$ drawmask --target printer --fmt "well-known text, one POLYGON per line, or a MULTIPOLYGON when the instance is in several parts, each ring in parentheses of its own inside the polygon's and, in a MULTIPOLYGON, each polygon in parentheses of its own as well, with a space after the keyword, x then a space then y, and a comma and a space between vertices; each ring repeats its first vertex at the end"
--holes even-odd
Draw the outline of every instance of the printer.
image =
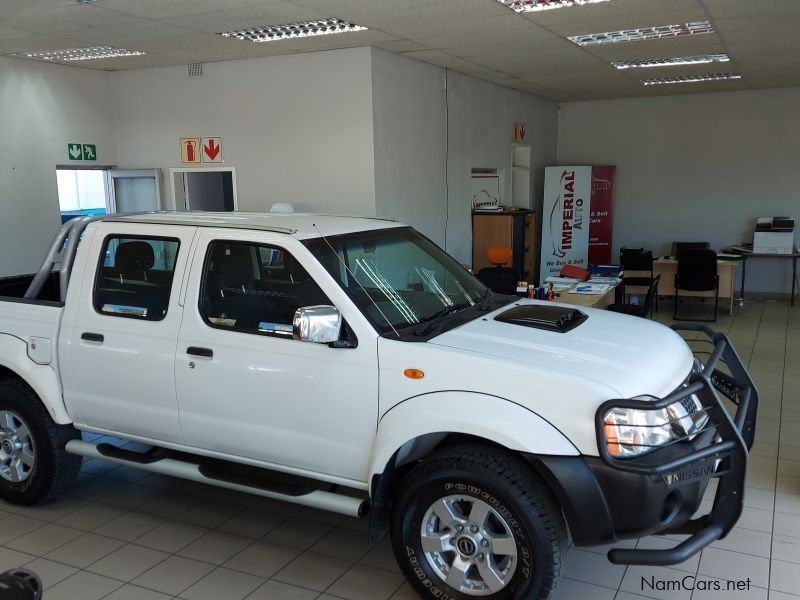
POLYGON ((794 218, 788 217, 759 217, 757 221, 754 233, 753 244, 753 252, 758 253, 781 254, 790 254, 794 252, 794 218))

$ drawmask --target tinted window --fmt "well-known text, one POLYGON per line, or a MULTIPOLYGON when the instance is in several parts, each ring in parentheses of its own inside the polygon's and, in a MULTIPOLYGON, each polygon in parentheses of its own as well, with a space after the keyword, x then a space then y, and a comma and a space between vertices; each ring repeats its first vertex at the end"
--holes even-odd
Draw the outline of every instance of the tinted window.
POLYGON ((94 297, 95 310, 106 315, 157 321, 163 319, 167 313, 179 243, 177 239, 162 238, 110 236, 106 238, 96 281, 94 297))
POLYGON ((200 296, 200 311, 205 321, 211 326, 239 331, 291 338, 294 313, 299 307, 332 304, 308 273, 291 254, 280 248, 241 242, 215 241, 209 247, 206 258, 202 288, 200 296))

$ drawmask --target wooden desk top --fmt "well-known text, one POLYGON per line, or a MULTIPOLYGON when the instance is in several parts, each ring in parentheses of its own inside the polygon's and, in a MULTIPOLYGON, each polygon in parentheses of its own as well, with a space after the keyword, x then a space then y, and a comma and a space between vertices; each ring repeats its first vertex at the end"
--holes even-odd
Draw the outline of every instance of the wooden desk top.
POLYGON ((561 303, 586 307, 605 308, 614 302, 616 290, 616 285, 602 294, 585 294, 573 293, 569 291, 560 292, 560 296, 557 296, 554 300, 561 303))
POLYGON ((796 258, 800 257, 800 249, 792 253, 777 253, 745 252, 731 247, 723 249, 724 251, 739 255, 743 258, 755 257, 774 258, 796 258))
MULTIPOLYGON (((677 265, 677 259, 673 258, 659 258, 654 260, 654 265, 677 265)), ((718 265, 731 265, 735 266, 739 261, 738 259, 718 259, 717 262, 718 265)), ((637 273, 643 272, 645 271, 634 271, 637 273)))

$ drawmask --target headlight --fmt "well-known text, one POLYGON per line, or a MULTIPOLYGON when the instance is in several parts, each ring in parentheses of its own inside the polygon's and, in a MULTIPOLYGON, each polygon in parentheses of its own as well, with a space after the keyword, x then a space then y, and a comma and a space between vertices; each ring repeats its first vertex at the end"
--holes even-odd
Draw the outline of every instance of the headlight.
MULTIPOLYGON (((708 417, 696 396, 692 395, 662 409, 654 410, 624 408, 618 407, 610 409, 604 417, 604 435, 607 452, 612 456, 621 458, 641 455, 677 440, 690 439, 706 425, 708 417)), ((635 398, 639 400, 655 399, 651 397, 645 396, 635 398)))

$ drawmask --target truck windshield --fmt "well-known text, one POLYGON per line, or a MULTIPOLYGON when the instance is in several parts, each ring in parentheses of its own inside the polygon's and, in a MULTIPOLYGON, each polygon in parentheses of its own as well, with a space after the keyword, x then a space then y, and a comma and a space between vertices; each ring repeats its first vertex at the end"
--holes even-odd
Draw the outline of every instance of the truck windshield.
POLYGON ((484 300, 489 294, 488 289, 459 263, 428 239, 411 228, 406 227, 368 231, 305 241, 307 246, 379 330, 384 333, 409 327, 470 307, 484 300))

